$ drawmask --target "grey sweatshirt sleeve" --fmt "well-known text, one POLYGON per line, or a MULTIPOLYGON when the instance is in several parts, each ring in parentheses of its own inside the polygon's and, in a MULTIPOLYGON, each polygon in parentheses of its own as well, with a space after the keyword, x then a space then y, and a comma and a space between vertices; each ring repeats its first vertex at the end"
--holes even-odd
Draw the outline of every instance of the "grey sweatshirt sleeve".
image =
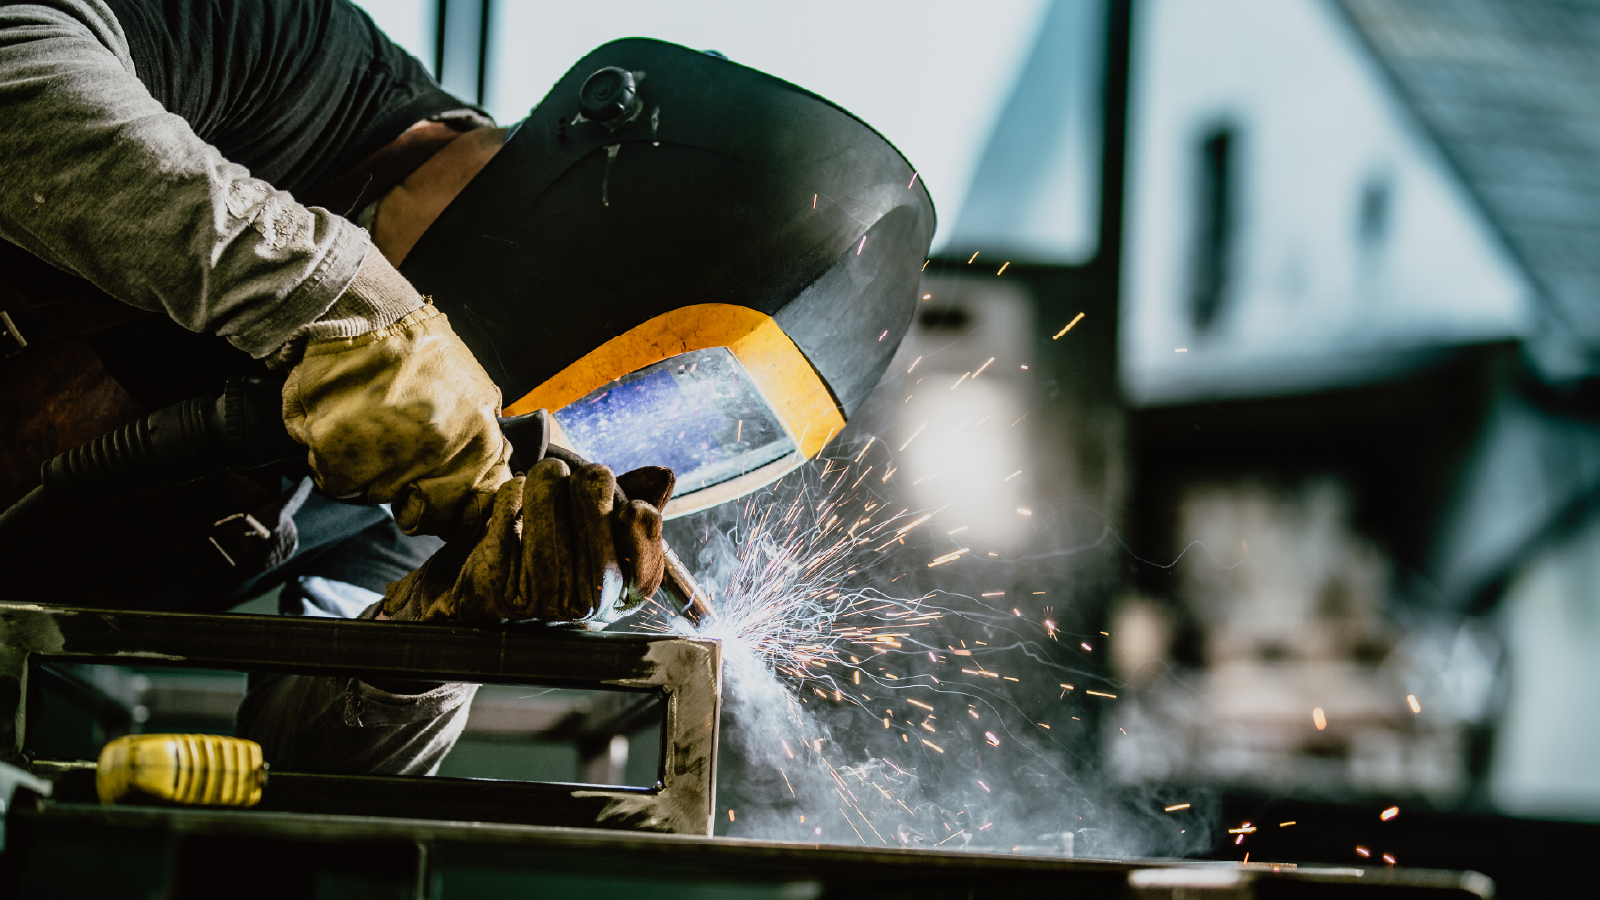
POLYGON ((187 329, 218 334, 257 358, 271 354, 299 328, 318 319, 338 299, 359 268, 371 242, 363 229, 323 209, 306 207, 222 157, 217 149, 200 139, 182 118, 166 111, 137 79, 126 41, 113 13, 100 0, 45 0, 39 3, 0 5, 0 111, 0 235, 136 307, 165 313, 187 329))

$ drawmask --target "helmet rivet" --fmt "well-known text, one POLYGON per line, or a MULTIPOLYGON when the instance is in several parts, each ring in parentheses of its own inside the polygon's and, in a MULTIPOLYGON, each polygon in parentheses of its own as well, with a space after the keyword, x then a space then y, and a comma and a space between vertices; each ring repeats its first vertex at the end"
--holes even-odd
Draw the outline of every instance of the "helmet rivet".
POLYGON ((630 71, 616 67, 607 67, 594 72, 584 83, 579 92, 579 106, 585 118, 599 122, 609 122, 625 114, 634 104, 636 97, 636 83, 633 75, 630 71))

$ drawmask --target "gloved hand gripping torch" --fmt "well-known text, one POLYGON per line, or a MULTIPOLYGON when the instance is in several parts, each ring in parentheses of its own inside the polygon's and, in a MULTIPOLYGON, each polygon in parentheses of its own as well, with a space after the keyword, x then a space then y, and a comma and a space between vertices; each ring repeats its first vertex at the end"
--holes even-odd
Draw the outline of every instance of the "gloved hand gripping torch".
MULTIPOLYGON (((42 467, 42 484, 0 515, 0 546, 6 545, 53 502, 122 494, 184 483, 229 470, 248 471, 275 463, 305 458, 306 448, 289 437, 282 420, 281 384, 259 378, 231 381, 219 395, 192 398, 164 408, 48 461, 42 467)), ((520 472, 548 454, 570 461, 582 461, 569 451, 548 444, 548 415, 541 411, 500 420, 501 430, 513 445, 512 468, 520 472)), ((667 606, 697 626, 711 615, 708 595, 673 551, 664 541, 665 571, 661 591, 667 606)))

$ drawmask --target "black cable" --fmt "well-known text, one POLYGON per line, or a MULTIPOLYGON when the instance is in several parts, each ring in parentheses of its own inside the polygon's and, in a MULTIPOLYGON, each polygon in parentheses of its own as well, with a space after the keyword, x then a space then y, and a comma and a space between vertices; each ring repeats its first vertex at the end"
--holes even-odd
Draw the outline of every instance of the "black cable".
POLYGON ((47 489, 43 484, 32 490, 20 500, 0 514, 0 548, 9 545, 16 535, 25 529, 48 505, 49 500, 47 489))

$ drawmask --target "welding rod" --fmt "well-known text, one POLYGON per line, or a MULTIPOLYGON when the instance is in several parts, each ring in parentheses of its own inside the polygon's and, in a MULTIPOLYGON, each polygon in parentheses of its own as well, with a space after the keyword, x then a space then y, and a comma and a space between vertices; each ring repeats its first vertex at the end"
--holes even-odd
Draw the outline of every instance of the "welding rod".
POLYGON ((665 568, 662 589, 676 606, 676 611, 697 628, 702 626, 714 618, 709 593, 704 590, 669 545, 663 541, 665 568))

